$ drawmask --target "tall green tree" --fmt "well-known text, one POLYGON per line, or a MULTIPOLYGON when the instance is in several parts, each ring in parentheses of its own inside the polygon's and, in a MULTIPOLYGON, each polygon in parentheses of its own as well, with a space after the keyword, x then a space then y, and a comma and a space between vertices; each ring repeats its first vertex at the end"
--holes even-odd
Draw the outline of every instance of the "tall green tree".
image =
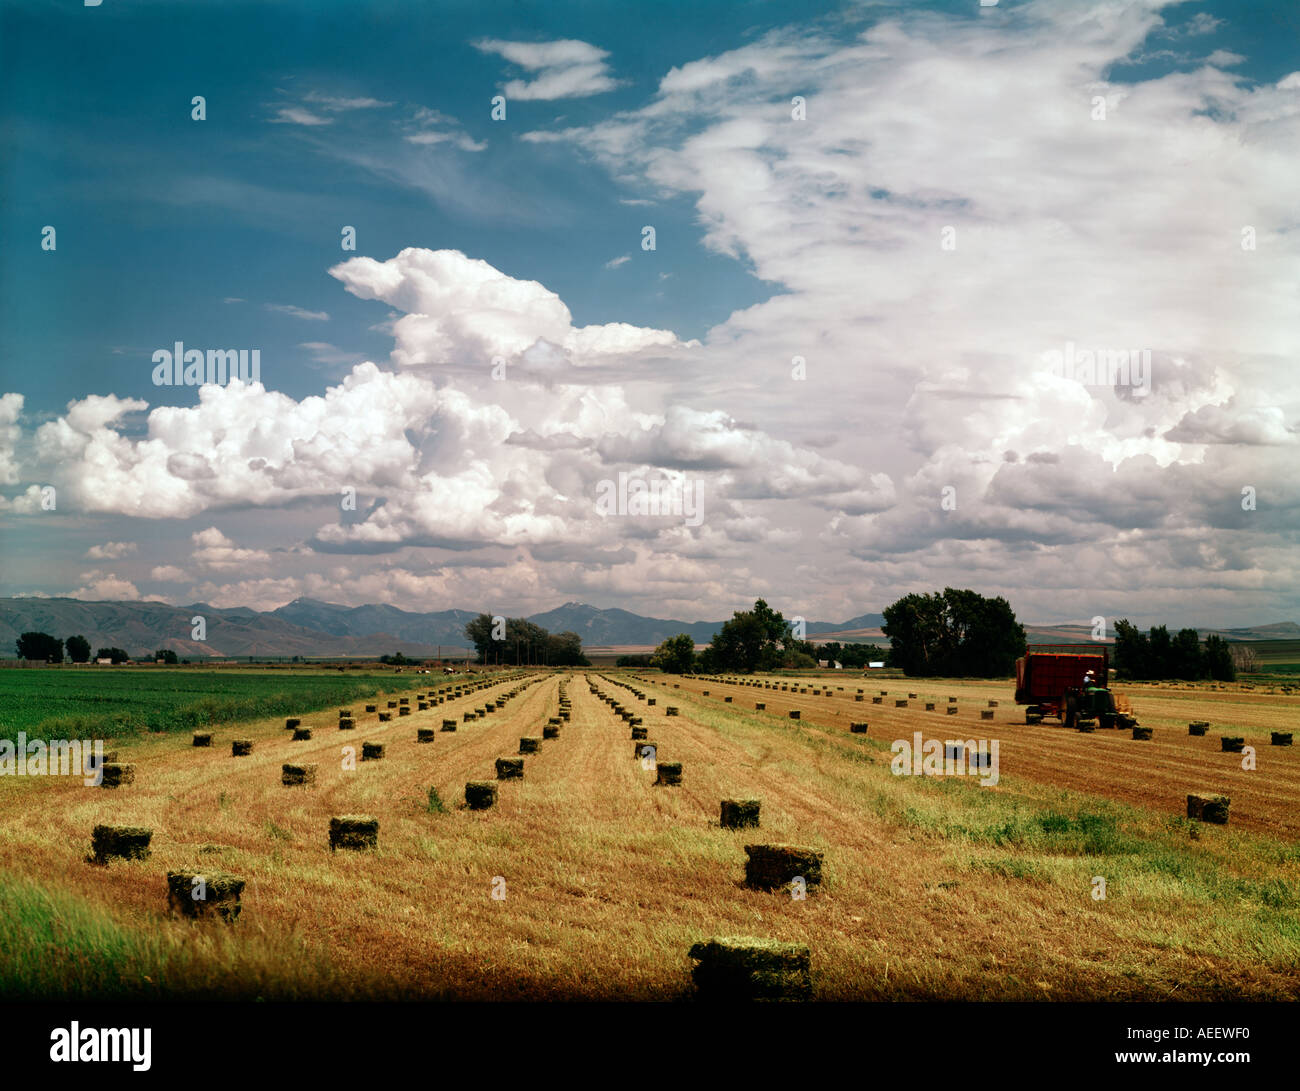
POLYGON ((20 659, 59 663, 63 662, 63 641, 43 632, 30 631, 21 634, 15 643, 17 655, 20 659))
POLYGON ((753 610, 735 613, 712 638, 706 663, 715 671, 750 672, 757 670, 770 670, 780 665, 784 652, 797 650, 790 626, 779 612, 772 610, 762 598, 756 600, 753 610))
POLYGON ((907 675, 997 677, 1012 674, 1016 658, 1024 654, 1026 643, 1024 630, 1004 597, 987 598, 973 591, 947 588, 941 593, 906 595, 885 609, 882 630, 891 640, 890 664, 901 667, 907 675))
POLYGON ((1182 680, 1197 680, 1203 676, 1204 670, 1199 636, 1196 630, 1191 628, 1183 628, 1173 637, 1171 649, 1171 665, 1172 677, 1182 680))
POLYGON ((682 633, 668 638, 660 644, 651 657, 650 663, 666 673, 673 674, 682 674, 691 672, 695 664, 695 652, 694 639, 688 634, 682 633))
POLYGON ((1206 672, 1209 678, 1218 681, 1236 681, 1236 671, 1229 645, 1223 638, 1216 634, 1210 634, 1206 639, 1204 647, 1204 657, 1206 672))
POLYGON ((67 638, 64 643, 69 659, 74 663, 88 663, 91 652, 90 643, 84 635, 75 635, 67 638))

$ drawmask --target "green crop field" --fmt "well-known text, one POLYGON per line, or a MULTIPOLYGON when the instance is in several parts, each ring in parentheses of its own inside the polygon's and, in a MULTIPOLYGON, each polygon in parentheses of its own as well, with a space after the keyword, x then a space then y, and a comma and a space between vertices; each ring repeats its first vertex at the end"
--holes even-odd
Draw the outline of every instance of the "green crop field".
POLYGON ((1260 673, 1281 674, 1300 674, 1300 640, 1268 640, 1247 642, 1257 656, 1260 673))
POLYGON ((20 730, 32 737, 83 738, 117 738, 147 731, 180 732, 207 725, 308 712, 373 696, 381 690, 402 690, 428 684, 428 676, 387 672, 337 672, 318 669, 278 670, 158 667, 68 668, 0 671, 0 738, 13 739, 20 730))

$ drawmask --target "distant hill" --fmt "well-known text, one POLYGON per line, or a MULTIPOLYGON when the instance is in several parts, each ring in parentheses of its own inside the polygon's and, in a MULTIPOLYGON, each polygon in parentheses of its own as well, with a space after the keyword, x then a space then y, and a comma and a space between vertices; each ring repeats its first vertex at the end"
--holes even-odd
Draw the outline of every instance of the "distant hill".
MULTIPOLYGON (((15 639, 24 631, 43 631, 60 638, 84 633, 94 650, 102 646, 118 646, 139 657, 167 647, 183 657, 241 657, 365 657, 397 652, 410 656, 459 658, 467 654, 464 625, 479 612, 457 609, 420 613, 382 604, 349 607, 304 597, 271 611, 260 612, 247 607, 217 608, 207 604, 175 606, 154 602, 89 602, 65 598, 0 598, 0 659, 13 656, 15 639), (191 618, 202 615, 207 627, 204 641, 193 640, 191 618)), ((574 601, 527 618, 552 632, 576 631, 585 645, 646 650, 679 633, 687 633, 700 645, 708 643, 724 622, 670 620, 647 617, 617 608, 603 609, 574 601)), ((806 621, 806 635, 817 644, 832 640, 885 644, 881 614, 863 614, 842 622, 806 621)), ((1243 628, 1198 630, 1202 637, 1214 631, 1230 641, 1300 639, 1300 624, 1282 622, 1243 628)), ((1068 622, 1052 626, 1025 626, 1030 643, 1090 643, 1090 625, 1068 622)))

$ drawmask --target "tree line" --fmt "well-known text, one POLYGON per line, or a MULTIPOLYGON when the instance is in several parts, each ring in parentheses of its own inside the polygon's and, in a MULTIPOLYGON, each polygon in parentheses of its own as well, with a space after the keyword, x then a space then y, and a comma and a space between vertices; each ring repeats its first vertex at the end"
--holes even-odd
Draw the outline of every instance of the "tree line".
MULTIPOLYGON (((64 663, 65 655, 72 664, 87 664, 91 658, 91 645, 83 635, 74 635, 62 640, 42 632, 31 631, 20 634, 15 643, 17 658, 57 664, 64 663)), ((114 647, 102 647, 95 652, 95 659, 108 658, 115 664, 128 662, 132 659, 125 650, 114 647)), ((175 653, 161 650, 155 656, 171 655, 171 662, 176 662, 175 653)))
POLYGON ((465 625, 465 634, 475 648, 479 663, 519 666, 537 665, 546 666, 591 666, 583 652, 581 639, 576 633, 569 631, 553 634, 544 628, 522 618, 508 618, 494 619, 490 614, 482 613, 465 625))
POLYGON ((1132 680, 1161 680, 1165 679, 1235 681, 1236 671, 1232 649, 1228 642, 1216 634, 1210 634, 1202 644, 1196 629, 1184 628, 1172 637, 1165 625, 1151 627, 1145 635, 1125 618, 1115 622, 1116 637, 1113 652, 1113 662, 1118 678, 1132 680))

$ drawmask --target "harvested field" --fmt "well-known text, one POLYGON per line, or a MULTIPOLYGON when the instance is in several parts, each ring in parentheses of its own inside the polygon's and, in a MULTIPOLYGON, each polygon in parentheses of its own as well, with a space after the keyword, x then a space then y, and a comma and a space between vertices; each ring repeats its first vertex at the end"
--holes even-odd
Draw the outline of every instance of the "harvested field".
POLYGON ((726 683, 591 671, 538 675, 502 708, 461 724, 461 714, 522 684, 520 675, 382 725, 374 713, 357 716, 366 738, 385 746, 385 759, 344 768, 334 706, 300 717, 314 737, 293 743, 281 712, 237 726, 253 752, 234 763, 221 748, 194 748, 188 735, 119 739, 120 758, 140 771, 135 781, 105 793, 66 777, 0 778, 0 950, 18 950, 57 913, 117 942, 110 948, 13 960, 0 974, 5 995, 65 995, 74 979, 99 982, 95 995, 513 999, 576 998, 675 999, 693 994, 691 947, 730 935, 809 947, 814 999, 1300 998, 1300 763, 1295 748, 1269 746, 1271 732, 1293 725, 1294 698, 1138 689, 1129 695, 1152 740, 1135 744, 1127 732, 1079 733, 1018 723, 1004 684, 944 680, 924 701, 960 697, 956 716, 876 706, 869 735, 850 733, 856 705, 844 692, 763 691, 765 711, 724 700, 726 683), (743 887, 749 831, 719 825, 719 800, 762 800, 762 841, 823 853, 821 884, 806 899, 743 887), (1000 781, 983 788, 975 777, 895 777, 889 742, 917 731, 953 739, 999 739, 1000 781), (171 919, 161 896, 167 871, 193 873, 196 864, 245 879, 238 922, 171 919), (151 828, 151 858, 98 867, 85 861, 86 831, 98 824, 151 828), (655 787, 656 770, 630 758, 628 725, 592 688, 642 718, 657 748, 687 771, 679 787, 655 787), (571 716, 561 736, 523 757, 524 779, 495 781, 495 762, 557 713, 560 683, 566 677, 571 716), (327 835, 331 817, 371 815, 380 823, 377 850, 330 853, 327 835), (1186 818, 1190 793, 1231 797, 1231 822, 1223 827, 1186 818), (1229 728, 1258 750, 1254 772, 1217 746, 1229 728), (280 773, 286 763, 317 765, 315 787, 286 791, 280 773), (495 804, 477 811, 461 803, 471 782, 497 788, 495 804), (417 743, 419 729, 438 729, 446 716, 459 726, 430 745, 417 743), (1000 696, 999 722, 980 722, 977 709, 1000 696), (196 926, 215 933, 200 952, 186 938, 196 926), (1107 900, 1090 897, 1093 876, 1107 877, 1107 900), (1213 725, 1205 738, 1185 733, 1197 717, 1213 725))

